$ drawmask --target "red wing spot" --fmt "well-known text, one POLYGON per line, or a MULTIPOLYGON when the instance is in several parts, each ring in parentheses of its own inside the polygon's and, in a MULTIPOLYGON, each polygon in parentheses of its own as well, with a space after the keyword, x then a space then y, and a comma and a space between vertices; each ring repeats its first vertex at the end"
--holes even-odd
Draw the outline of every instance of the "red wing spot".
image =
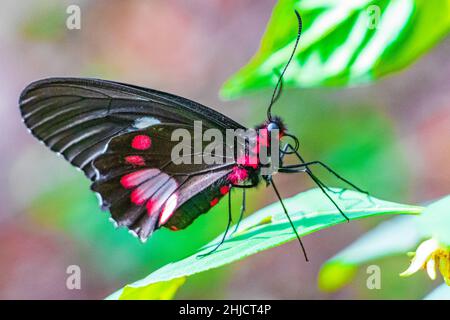
POLYGON ((220 188, 220 192, 223 196, 224 195, 228 193, 230 188, 228 187, 230 186, 225 185, 227 186, 223 186, 220 188))
POLYGON ((179 230, 176 226, 172 226, 169 228, 173 231, 178 231, 179 230))
POLYGON ((131 143, 131 147, 138 150, 145 150, 150 148, 152 143, 151 139, 149 136, 145 135, 138 135, 134 137, 131 143))
POLYGON ((139 166, 144 166, 145 164, 145 160, 140 156, 135 155, 133 156, 126 156, 125 159, 126 162, 132 165, 139 166))
POLYGON ((212 207, 216 205, 219 201, 219 199, 217 198, 213 198, 215 199, 211 200, 210 205, 212 207))

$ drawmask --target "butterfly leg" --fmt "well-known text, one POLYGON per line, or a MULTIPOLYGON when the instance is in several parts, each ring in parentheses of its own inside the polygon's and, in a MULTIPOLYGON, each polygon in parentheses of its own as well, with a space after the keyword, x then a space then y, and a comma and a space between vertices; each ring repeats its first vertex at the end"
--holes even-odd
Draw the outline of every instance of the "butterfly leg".
POLYGON ((314 165, 320 165, 337 178, 353 188, 358 191, 362 193, 366 194, 370 201, 372 202, 370 195, 367 191, 363 190, 348 180, 344 178, 335 171, 321 161, 317 161, 305 162, 297 150, 290 145, 287 146, 295 153, 297 157, 301 162, 301 164, 295 165, 290 165, 282 167, 278 172, 306 172, 311 178, 319 187, 333 203, 340 212, 346 219, 348 222, 348 218, 337 205, 329 196, 324 190, 325 189, 330 192, 341 195, 346 190, 340 191, 336 191, 327 187, 317 176, 315 176, 309 168, 309 166, 314 165))
MULTIPOLYGON (((328 187, 315 175, 312 172, 307 166, 317 164, 319 163, 316 160, 311 162, 305 162, 299 165, 293 166, 288 166, 283 168, 278 172, 306 172, 321 190, 334 205, 338 210, 343 217, 349 222, 350 221, 348 217, 337 204, 329 195, 326 191, 339 195, 339 199, 342 199, 342 196, 346 189, 340 191, 336 191, 328 187)), ((369 202, 374 203, 369 193, 357 187, 346 179, 342 178, 341 180, 345 182, 351 186, 358 191, 362 193, 366 194, 369 202)))
MULTIPOLYGON (((298 151, 289 144, 287 146, 295 153, 297 157, 302 163, 298 165, 294 165, 284 166, 279 169, 279 172, 306 172, 315 183, 319 187, 323 193, 333 204, 338 210, 343 217, 349 222, 350 220, 348 217, 334 200, 327 192, 328 191, 333 193, 337 193, 335 191, 329 188, 310 170, 309 165, 317 164, 318 161, 309 162, 305 162, 301 156, 298 151), (289 169, 294 169, 292 171, 289 169)), ((334 171, 333 172, 345 182, 346 182, 353 186, 349 181, 343 178, 334 171)), ((359 188, 356 190, 360 190, 359 188)))
POLYGON ((246 210, 246 188, 242 188, 242 202, 240 214, 239 218, 236 224, 234 229, 231 234, 232 236, 238 229, 241 221, 242 221, 244 214, 246 210))
POLYGON ((347 216, 339 206, 327 192, 325 189, 329 190, 333 191, 332 190, 325 186, 311 171, 312 170, 307 169, 306 172, 321 190, 324 194, 333 204, 338 210, 340 213, 347 221, 348 223, 350 220, 348 216, 347 216))
POLYGON ((244 214, 246 210, 246 189, 248 189, 253 188, 257 186, 257 184, 241 185, 237 184, 233 184, 232 187, 242 189, 243 193, 242 194, 242 202, 240 215, 238 220, 232 233, 230 234, 232 235, 237 231, 241 221, 242 221, 244 214))
POLYGON ((300 245, 306 261, 309 261, 307 255, 305 248, 301 239, 288 213, 287 209, 284 204, 282 199, 277 188, 272 179, 271 178, 270 182, 282 206, 284 212, 296 236, 298 240, 300 245))
POLYGON ((197 258, 202 258, 211 254, 215 252, 224 242, 227 237, 228 232, 232 222, 232 216, 231 197, 231 189, 230 187, 230 191, 228 194, 228 220, 226 228, 223 236, 220 242, 210 251, 204 254, 198 255, 197 258))
MULTIPOLYGON (((280 164, 281 172, 285 172, 286 169, 291 166, 283 166, 283 161, 285 156, 288 154, 296 153, 295 148, 290 144, 285 144, 282 150, 281 149, 280 164)), ((296 171, 294 172, 307 172, 307 165, 299 154, 297 154, 297 156, 302 163, 301 165, 297 165, 296 167, 296 171)), ((319 182, 327 191, 334 192, 333 190, 329 188, 325 185, 323 183, 319 182)), ((315 177, 315 181, 317 184, 318 180, 317 177, 313 176, 315 177)))
MULTIPOLYGON (((334 170, 324 163, 320 161, 315 160, 317 161, 305 162, 305 160, 301 156, 298 151, 293 148, 290 144, 285 145, 290 148, 296 155, 297 157, 301 162, 301 164, 299 165, 288 166, 282 167, 283 170, 291 168, 301 169, 297 171, 300 172, 308 172, 309 168, 309 166, 315 165, 319 165, 324 168, 331 174, 335 176, 338 179, 342 181, 356 190, 367 195, 369 195, 368 191, 363 190, 357 186, 353 183, 343 177, 334 170)), ((336 193, 336 192, 330 189, 323 184, 322 185, 329 191, 336 193)))

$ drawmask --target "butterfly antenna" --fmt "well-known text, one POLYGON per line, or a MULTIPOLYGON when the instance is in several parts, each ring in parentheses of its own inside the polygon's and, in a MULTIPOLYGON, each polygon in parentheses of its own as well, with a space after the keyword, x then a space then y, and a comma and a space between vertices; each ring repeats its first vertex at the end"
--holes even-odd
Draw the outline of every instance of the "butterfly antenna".
POLYGON ((284 204, 282 199, 277 188, 274 183, 272 179, 271 182, 271 184, 282 206, 284 212, 296 236, 298 240, 302 250, 304 256, 306 261, 308 262, 309 260, 304 246, 300 236, 299 235, 288 213, 287 209, 284 204))
POLYGON ((281 94, 282 88, 282 80, 285 73, 294 56, 301 36, 302 28, 302 20, 300 15, 296 9, 295 12, 298 22, 298 31, 297 36, 294 47, 290 56, 283 70, 279 76, 278 81, 274 89, 269 106, 267 112, 267 116, 269 121, 272 121, 272 116, 271 111, 272 107, 276 101, 277 101, 281 94))

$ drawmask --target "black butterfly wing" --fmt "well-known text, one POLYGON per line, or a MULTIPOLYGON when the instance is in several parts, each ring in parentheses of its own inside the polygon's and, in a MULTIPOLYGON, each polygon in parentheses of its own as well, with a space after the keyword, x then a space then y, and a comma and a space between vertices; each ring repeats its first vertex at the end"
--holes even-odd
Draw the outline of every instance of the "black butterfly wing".
POLYGON ((166 141, 164 152, 158 152, 156 147, 150 150, 127 150, 136 133, 151 136, 156 129, 168 134, 176 127, 185 126, 192 129, 192 124, 196 119, 202 121, 203 129, 216 128, 223 132, 227 129, 244 129, 241 125, 213 110, 187 99, 158 91, 120 83, 94 79, 55 78, 37 81, 31 84, 22 92, 20 99, 20 107, 25 124, 35 136, 54 151, 62 155, 71 163, 84 171, 89 178, 94 181, 93 189, 102 195, 102 206, 110 210, 114 220, 137 233, 142 240, 146 239, 154 229, 164 224, 174 229, 183 228, 189 224, 200 214, 206 212, 227 187, 226 175, 230 172, 231 162, 223 167, 207 166, 203 168, 196 166, 175 166, 170 163, 164 166, 170 159, 168 140, 160 137, 159 142, 166 141), (145 190, 144 203, 131 203, 131 195, 140 185, 130 185, 126 189, 119 181, 126 175, 131 175, 142 172, 145 179, 143 187, 154 188, 145 190), (160 199, 150 215, 147 206, 149 199, 160 199), (177 201, 175 205, 168 195, 172 192, 176 184, 177 201), (148 197, 152 189, 157 193, 152 197, 148 197), (163 214, 171 211, 171 215, 163 214))
MULTIPOLYGON (((190 155, 194 155, 194 151, 183 155, 183 159, 192 163, 178 163, 182 158, 176 155, 172 155, 172 151, 178 142, 171 139, 173 131, 183 128, 194 137, 194 129, 192 125, 166 123, 156 124, 148 128, 123 134, 112 139, 107 146, 106 151, 97 157, 93 162, 93 166, 97 171, 97 177, 92 185, 92 189, 99 194, 102 202, 102 208, 110 210, 113 220, 120 226, 126 226, 142 240, 147 239, 152 232, 159 227, 166 224, 173 229, 181 229, 187 226, 199 215, 206 212, 218 201, 218 197, 228 192, 226 177, 235 165, 233 158, 228 158, 224 156, 220 164, 193 163, 190 155), (185 210, 188 206, 192 210, 185 210)), ((190 139, 188 148, 192 146, 196 139, 190 139)), ((202 140, 198 139, 201 144, 206 145, 202 140)))
POLYGON ((217 128, 221 130, 229 129, 244 128, 233 120, 207 107, 187 99, 159 91, 116 82, 95 79, 73 78, 52 78, 37 81, 31 84, 22 92, 19 103, 23 119, 32 134, 54 151, 64 156, 70 163, 83 170, 92 181, 95 176, 95 171, 92 165, 92 161, 105 150, 107 144, 111 138, 124 133, 141 129, 156 122, 165 123, 191 124, 196 120, 201 120, 205 128, 217 128))

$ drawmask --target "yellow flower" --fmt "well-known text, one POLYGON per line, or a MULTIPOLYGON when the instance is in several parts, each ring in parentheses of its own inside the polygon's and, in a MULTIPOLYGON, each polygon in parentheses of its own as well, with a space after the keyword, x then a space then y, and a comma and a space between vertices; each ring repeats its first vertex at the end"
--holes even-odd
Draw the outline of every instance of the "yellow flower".
POLYGON ((400 276, 405 277, 409 276, 415 273, 421 269, 425 269, 432 280, 436 280, 436 266, 437 266, 444 279, 446 284, 450 286, 450 250, 447 248, 441 246, 437 240, 434 239, 430 239, 425 241, 420 244, 416 251, 409 267, 407 270, 400 274, 400 276))

